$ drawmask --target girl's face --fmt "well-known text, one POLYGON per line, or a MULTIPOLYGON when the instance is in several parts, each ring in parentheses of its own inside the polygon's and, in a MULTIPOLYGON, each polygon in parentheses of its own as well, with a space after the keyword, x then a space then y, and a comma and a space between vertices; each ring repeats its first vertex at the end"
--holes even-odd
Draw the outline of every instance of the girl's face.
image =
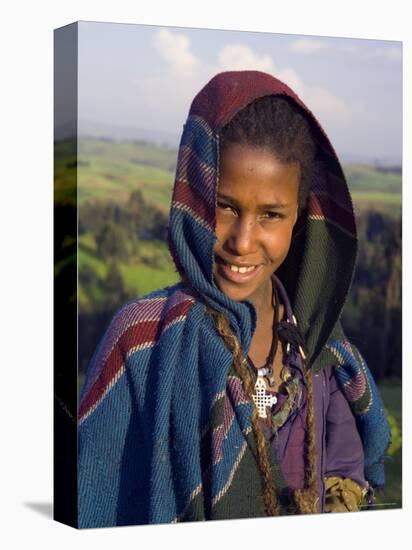
POLYGON ((300 169, 297 163, 286 164, 278 161, 270 150, 243 145, 232 145, 221 154, 216 216, 216 234, 214 276, 216 283, 222 292, 235 301, 248 300, 255 304, 263 304, 271 294, 271 277, 284 261, 290 248, 293 227, 297 219, 298 207, 298 193, 300 178, 300 169))

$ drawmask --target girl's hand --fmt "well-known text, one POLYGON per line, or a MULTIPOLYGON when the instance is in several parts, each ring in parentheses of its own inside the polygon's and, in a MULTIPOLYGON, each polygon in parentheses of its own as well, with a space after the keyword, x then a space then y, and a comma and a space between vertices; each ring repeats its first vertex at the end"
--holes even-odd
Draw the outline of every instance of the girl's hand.
POLYGON ((324 511, 327 513, 336 512, 359 511, 359 507, 368 489, 367 487, 363 488, 351 479, 337 476, 325 477, 325 486, 326 490, 324 511))

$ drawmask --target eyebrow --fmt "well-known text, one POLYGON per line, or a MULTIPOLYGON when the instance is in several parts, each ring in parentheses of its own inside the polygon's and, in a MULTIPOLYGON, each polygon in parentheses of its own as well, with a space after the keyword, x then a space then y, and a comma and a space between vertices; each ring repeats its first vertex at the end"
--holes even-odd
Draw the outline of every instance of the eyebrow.
MULTIPOLYGON (((259 209, 284 209, 289 207, 289 205, 285 203, 274 203, 270 204, 267 204, 259 205, 259 209)), ((217 200, 221 199, 226 201, 238 207, 240 206, 239 202, 235 199, 223 194, 219 193, 217 195, 217 200)))

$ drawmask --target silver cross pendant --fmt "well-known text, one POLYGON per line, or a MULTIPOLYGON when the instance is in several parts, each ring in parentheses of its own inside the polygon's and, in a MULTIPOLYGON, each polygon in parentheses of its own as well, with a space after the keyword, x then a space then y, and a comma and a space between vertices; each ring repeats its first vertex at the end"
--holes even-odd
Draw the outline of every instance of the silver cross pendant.
POLYGON ((273 395, 266 393, 266 385, 263 376, 258 376, 255 385, 255 394, 251 395, 258 411, 259 418, 267 418, 266 408, 269 406, 273 406, 277 401, 277 397, 273 395))

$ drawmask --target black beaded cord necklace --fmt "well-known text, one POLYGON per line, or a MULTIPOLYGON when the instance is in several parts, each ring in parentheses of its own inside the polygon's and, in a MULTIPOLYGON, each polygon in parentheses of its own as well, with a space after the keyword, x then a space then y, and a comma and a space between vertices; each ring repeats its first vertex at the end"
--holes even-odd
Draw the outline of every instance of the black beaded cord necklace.
POLYGON ((272 280, 272 299, 274 307, 274 314, 272 328, 272 341, 270 351, 264 366, 260 368, 256 367, 249 355, 247 357, 247 363, 257 377, 255 385, 255 394, 252 396, 258 411, 260 418, 267 418, 266 407, 276 404, 277 400, 276 395, 266 393, 266 385, 264 379, 266 379, 271 388, 276 384, 273 375, 273 364, 278 345, 279 340, 281 341, 283 352, 289 353, 290 347, 293 346, 300 354, 304 361, 306 357, 304 350, 304 339, 299 330, 294 316, 292 316, 293 324, 289 319, 279 322, 279 307, 280 303, 278 291, 274 280, 272 280))
POLYGON ((273 376, 273 364, 275 355, 277 350, 279 337, 277 328, 279 321, 279 307, 280 303, 278 291, 274 282, 272 282, 272 300, 274 307, 274 312, 272 328, 272 341, 270 350, 264 366, 260 368, 256 367, 250 356, 246 356, 250 367, 256 372, 258 377, 261 376, 267 379, 269 386, 273 387, 275 383, 273 376))

